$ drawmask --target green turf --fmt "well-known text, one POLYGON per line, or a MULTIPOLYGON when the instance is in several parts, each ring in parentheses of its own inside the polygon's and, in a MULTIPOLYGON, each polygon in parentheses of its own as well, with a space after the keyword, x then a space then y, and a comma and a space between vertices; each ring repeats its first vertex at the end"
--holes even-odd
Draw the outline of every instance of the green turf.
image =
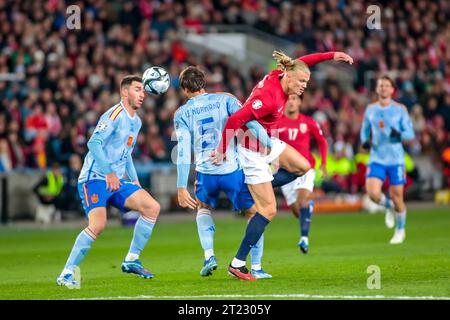
POLYGON ((300 294, 334 296, 352 295, 365 296, 381 295, 388 296, 421 296, 450 297, 450 213, 448 209, 410 210, 407 223, 407 238, 404 244, 396 246, 388 244, 393 232, 384 227, 384 215, 350 214, 320 215, 314 216, 311 234, 310 254, 301 255, 296 246, 298 238, 298 223, 292 216, 280 215, 269 226, 266 232, 264 268, 273 275, 274 279, 251 282, 240 281, 227 276, 226 267, 235 253, 243 234, 246 223, 242 218, 217 219, 215 249, 219 267, 212 277, 203 278, 198 275, 203 261, 203 253, 199 245, 195 222, 161 222, 156 227, 151 240, 141 256, 143 263, 157 275, 154 279, 146 280, 120 272, 120 264, 127 251, 132 235, 132 228, 109 227, 96 242, 81 266, 82 287, 79 291, 56 286, 55 281, 64 264, 79 230, 22 230, 12 227, 0 228, 0 299, 56 299, 100 297, 173 296, 187 296, 249 294, 300 294), (367 289, 368 265, 378 265, 381 270, 381 290, 371 290, 367 289))

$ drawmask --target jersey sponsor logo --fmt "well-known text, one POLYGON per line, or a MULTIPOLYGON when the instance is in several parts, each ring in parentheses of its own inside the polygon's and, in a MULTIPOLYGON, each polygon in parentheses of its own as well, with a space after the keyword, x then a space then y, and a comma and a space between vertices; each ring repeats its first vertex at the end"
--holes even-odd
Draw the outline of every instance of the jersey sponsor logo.
POLYGON ((261 100, 257 99, 258 100, 254 100, 254 102, 252 104, 252 108, 256 110, 260 109, 262 106, 263 105, 261 100))
POLYGON ((133 136, 130 135, 128 138, 127 142, 127 146, 130 147, 132 146, 133 142, 133 136))
POLYGON ((299 127, 301 133, 304 134, 307 132, 307 125, 305 123, 301 123, 299 127))
POLYGON ((93 194, 91 197, 91 201, 93 204, 98 203, 99 197, 98 199, 98 194, 93 194))
POLYGON ((383 129, 384 127, 384 121, 383 120, 379 120, 378 125, 380 129, 383 129))

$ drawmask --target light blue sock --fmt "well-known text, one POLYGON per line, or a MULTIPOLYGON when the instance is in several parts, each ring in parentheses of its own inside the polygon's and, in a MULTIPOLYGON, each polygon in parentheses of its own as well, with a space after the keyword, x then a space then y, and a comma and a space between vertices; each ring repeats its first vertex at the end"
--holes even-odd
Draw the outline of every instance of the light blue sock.
POLYGON ((73 271, 80 264, 88 252, 91 246, 95 239, 90 236, 85 230, 82 230, 76 239, 73 247, 68 259, 64 268, 73 271))
POLYGON ((128 261, 136 260, 137 259, 147 243, 151 235, 156 222, 156 220, 151 220, 148 218, 144 218, 140 216, 135 225, 133 237, 130 247, 129 252, 125 260, 128 261))
POLYGON ((214 239, 215 229, 214 222, 210 210, 206 209, 207 208, 203 208, 198 210, 196 219, 198 232, 199 237, 201 245, 205 253, 205 260, 214 255, 214 250, 213 252, 214 244, 214 239))
POLYGON ((396 212, 396 223, 397 221, 396 229, 399 230, 403 230, 405 229, 406 221, 406 209, 405 211, 400 213, 398 212, 396 212))
POLYGON ((252 247, 250 251, 252 269, 259 270, 261 269, 261 263, 263 254, 264 244, 264 234, 263 234, 258 241, 255 246, 252 247))

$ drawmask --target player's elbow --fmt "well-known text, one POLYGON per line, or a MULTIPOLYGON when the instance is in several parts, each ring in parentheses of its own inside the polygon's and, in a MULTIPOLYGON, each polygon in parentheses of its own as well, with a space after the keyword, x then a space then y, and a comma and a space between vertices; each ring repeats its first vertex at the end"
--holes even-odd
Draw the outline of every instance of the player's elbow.
POLYGON ((91 150, 97 146, 102 144, 101 140, 93 136, 88 140, 87 145, 88 149, 91 150))
POLYGON ((402 140, 405 141, 409 141, 414 139, 415 137, 415 133, 413 132, 408 132, 402 135, 402 140))

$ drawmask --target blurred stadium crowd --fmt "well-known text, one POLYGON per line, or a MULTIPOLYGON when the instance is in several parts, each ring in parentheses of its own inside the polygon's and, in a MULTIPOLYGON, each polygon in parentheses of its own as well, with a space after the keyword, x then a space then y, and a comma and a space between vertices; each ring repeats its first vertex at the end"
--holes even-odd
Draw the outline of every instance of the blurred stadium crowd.
POLYGON ((362 191, 366 157, 359 147, 359 132, 365 106, 374 99, 373 78, 389 70, 395 71, 397 87, 396 98, 408 107, 416 133, 416 140, 405 145, 410 156, 410 180, 423 181, 428 189, 437 189, 449 184, 450 168, 450 4, 447 0, 432 1, 381 1, 382 30, 366 29, 366 8, 374 1, 285 1, 267 0, 137 1, 111 2, 100 0, 78 1, 82 15, 80 30, 68 30, 65 24, 67 3, 58 0, 16 1, 0 0, 0 74, 17 73, 25 75, 22 81, 0 81, 0 171, 6 171, 23 168, 46 168, 57 162, 66 167, 70 160, 77 165, 87 151, 86 144, 100 114, 118 101, 118 84, 124 75, 132 73, 139 74, 151 64, 164 66, 170 74, 173 85, 163 97, 145 99, 141 115, 143 127, 135 149, 134 158, 138 163, 170 161, 172 147, 173 113, 184 101, 178 89, 178 73, 189 64, 200 65, 208 73, 209 91, 229 91, 244 101, 256 82, 264 76, 268 66, 254 66, 248 75, 233 67, 226 57, 214 58, 208 54, 198 57, 187 50, 177 36, 177 31, 203 32, 206 26, 217 24, 245 24, 297 43, 297 56, 319 51, 345 51, 354 57, 357 76, 350 90, 331 73, 321 86, 312 78, 303 100, 303 112, 313 116, 320 124, 329 140, 331 163, 330 170, 337 188, 350 192, 362 191), (369 87, 365 74, 374 72, 369 87), (422 170, 414 170, 414 164, 422 170))

